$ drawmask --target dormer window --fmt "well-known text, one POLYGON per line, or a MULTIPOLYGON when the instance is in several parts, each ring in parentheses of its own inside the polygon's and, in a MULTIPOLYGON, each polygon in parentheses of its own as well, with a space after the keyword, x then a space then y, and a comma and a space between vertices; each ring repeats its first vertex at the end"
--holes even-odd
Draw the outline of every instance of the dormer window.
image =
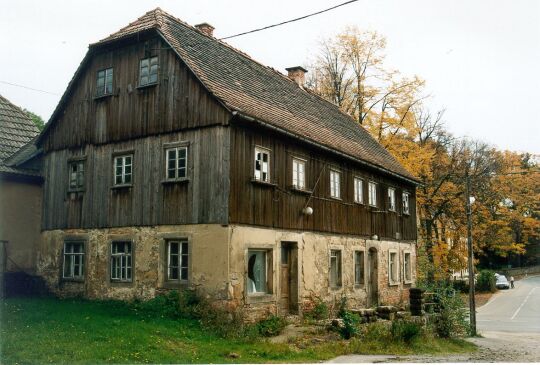
POLYGON ((97 85, 96 94, 99 98, 99 96, 111 95, 113 90, 113 68, 109 68, 97 72, 97 85))
POLYGON ((139 85, 140 86, 150 85, 157 83, 158 73, 158 56, 146 58, 140 61, 139 85))
POLYGON ((254 179, 258 181, 266 182, 270 182, 270 150, 259 147, 255 147, 254 175, 254 179))

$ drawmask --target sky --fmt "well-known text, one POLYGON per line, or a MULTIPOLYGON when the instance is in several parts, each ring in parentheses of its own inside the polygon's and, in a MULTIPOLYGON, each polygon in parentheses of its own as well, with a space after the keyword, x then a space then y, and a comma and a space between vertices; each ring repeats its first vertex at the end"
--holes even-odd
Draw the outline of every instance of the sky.
MULTIPOLYGON (((319 40, 335 35, 348 26, 354 25, 363 30, 375 30, 387 38, 386 66, 398 70, 405 76, 417 75, 426 81, 425 94, 431 95, 426 104, 433 113, 445 108, 444 120, 449 130, 456 135, 482 140, 501 149, 540 154, 540 20, 540 0, 360 0, 329 12, 294 23, 228 40, 229 43, 247 53, 260 62, 286 73, 285 68, 305 64, 315 57, 319 40)), ((122 0, 62 1, 0 0, 0 50, 0 94, 21 107, 32 111, 48 120, 88 48, 88 44, 98 41, 138 18, 146 12, 159 6, 164 10, 192 25, 207 22, 215 27, 214 35, 219 38, 294 18, 338 4, 346 0, 253 1, 167 0, 122 0), (17 84, 49 92, 44 93, 13 86, 5 83, 17 84)))

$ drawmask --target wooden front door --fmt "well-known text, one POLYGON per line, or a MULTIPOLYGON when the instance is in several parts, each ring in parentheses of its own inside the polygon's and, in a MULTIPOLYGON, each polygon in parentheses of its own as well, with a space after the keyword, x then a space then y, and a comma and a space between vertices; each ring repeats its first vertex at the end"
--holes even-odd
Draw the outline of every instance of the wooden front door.
POLYGON ((367 307, 373 307, 378 305, 378 259, 377 250, 374 248, 370 248, 368 255, 368 283, 367 287, 368 291, 368 300, 367 307))
POLYGON ((296 244, 294 243, 282 243, 281 247, 280 268, 280 311, 282 314, 297 313, 298 309, 298 282, 297 278, 298 270, 297 271, 298 264, 296 244))

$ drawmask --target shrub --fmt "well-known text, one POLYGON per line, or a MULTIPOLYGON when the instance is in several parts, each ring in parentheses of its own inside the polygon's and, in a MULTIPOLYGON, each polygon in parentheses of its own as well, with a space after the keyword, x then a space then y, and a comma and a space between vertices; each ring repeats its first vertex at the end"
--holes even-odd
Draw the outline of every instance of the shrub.
POLYGON ((318 320, 327 319, 329 316, 329 310, 327 304, 319 298, 317 298, 314 303, 313 307, 309 310, 305 311, 304 314, 305 318, 309 319, 318 320))
POLYGON ((259 334, 265 337, 270 337, 279 335, 283 330, 287 324, 286 320, 278 316, 272 315, 267 318, 258 322, 256 326, 258 330, 259 334))
POLYGON ((491 292, 495 292, 496 290, 496 283, 495 274, 493 271, 489 270, 482 270, 479 274, 477 279, 476 288, 479 291, 491 292))
POLYGON ((440 312, 435 321, 435 330, 439 337, 449 338, 454 337, 460 337, 466 335, 469 331, 470 326, 467 321, 467 317, 462 299, 457 295, 454 296, 440 295, 440 312))
POLYGON ((422 327, 417 323, 412 322, 403 320, 397 320, 392 322, 390 332, 393 340, 402 341, 409 344, 419 337, 422 333, 422 327))
POLYGON ((469 291, 469 285, 468 281, 462 280, 456 280, 452 282, 452 287, 457 291, 463 293, 468 293, 469 291))
POLYGON ((346 310, 343 311, 340 311, 344 326, 340 329, 340 333, 342 337, 346 339, 350 339, 351 337, 355 336, 360 332, 358 327, 361 321, 359 315, 358 315, 346 310))
POLYGON ((171 291, 165 295, 159 295, 147 301, 136 301, 131 304, 131 306, 134 311, 144 315, 167 317, 176 319, 182 317, 182 315, 179 311, 179 293, 176 291, 171 291))

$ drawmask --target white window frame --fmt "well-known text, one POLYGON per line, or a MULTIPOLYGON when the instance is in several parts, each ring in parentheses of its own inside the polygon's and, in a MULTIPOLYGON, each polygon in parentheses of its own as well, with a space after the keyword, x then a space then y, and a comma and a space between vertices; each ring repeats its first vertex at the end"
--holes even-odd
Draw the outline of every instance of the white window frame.
POLYGON ((294 157, 292 159, 292 187, 299 190, 305 190, 306 186, 305 180, 306 174, 306 160, 294 157))
POLYGON ((159 60, 158 56, 152 56, 140 60, 139 67, 139 86, 152 85, 158 83, 159 64, 159 60), (143 77, 147 78, 146 82, 143 82, 143 77), (146 75, 143 75, 143 70, 146 70, 146 75), (155 76, 155 80, 152 80, 152 76, 155 76))
POLYGON ((410 193, 408 192, 403 192, 402 195, 402 206, 403 214, 410 215, 410 193))
POLYGON ((171 239, 166 241, 167 262, 166 275, 167 281, 174 282, 188 282, 189 278, 189 266, 190 256, 189 241, 186 239, 171 239), (178 245, 177 253, 173 253, 171 249, 173 244, 178 245), (173 256, 177 256, 177 263, 175 266, 171 264, 173 256), (174 268, 177 270, 177 276, 175 279, 172 274, 174 268))
POLYGON ((400 281, 399 266, 399 259, 398 250, 392 249, 391 248, 388 252, 388 275, 389 285, 398 285, 399 281, 400 281), (394 270, 392 270, 392 269, 394 265, 394 270))
POLYGON ((364 188, 363 190, 364 181, 362 178, 358 177, 354 177, 353 183, 354 189, 354 199, 355 203, 362 204, 364 203, 364 199, 363 194, 364 188))
POLYGON ((112 67, 97 71, 96 90, 96 96, 101 96, 112 95, 113 91, 113 77, 114 73, 112 67), (100 84, 100 80, 103 80, 101 86, 100 84))
POLYGON ((134 156, 131 152, 130 154, 115 155, 113 159, 113 177, 114 181, 113 182, 114 186, 127 186, 132 185, 133 181, 133 168, 134 156), (130 162, 129 164, 126 162, 129 157, 130 162), (117 168, 120 167, 120 173, 118 173, 117 168), (126 171, 129 166, 129 172, 126 171), (120 178, 120 182, 118 182, 118 178, 120 178), (118 166, 118 161, 120 163, 118 166), (129 181, 127 180, 129 176, 129 181))
POLYGON ((370 206, 377 207, 377 183, 372 181, 369 181, 368 184, 368 202, 370 206))
POLYGON ((189 151, 187 146, 177 146, 175 147, 169 147, 165 149, 165 179, 168 181, 182 180, 187 179, 188 175, 188 155, 189 151), (176 156, 174 160, 175 162, 175 166, 171 168, 168 163, 173 160, 169 158, 169 153, 174 151, 176 156), (184 158, 180 158, 180 151, 184 151, 184 158), (174 171, 174 176, 170 178, 169 173, 170 171, 174 171), (180 166, 182 161, 184 161, 184 167, 180 166), (181 171, 184 172, 182 177, 181 171))
POLYGON ((257 181, 265 182, 270 183, 271 181, 271 150, 260 146, 255 146, 254 151, 254 173, 253 178, 257 181), (267 157, 267 162, 264 161, 264 155, 268 156, 267 157), (259 160, 259 153, 261 158, 259 160))
POLYGON ((132 241, 126 240, 116 240, 111 242, 110 250, 110 280, 113 282, 133 282, 133 271, 134 263, 133 256, 134 246, 132 241), (115 252, 115 246, 119 244, 124 244, 124 249, 126 244, 128 244, 129 252, 123 251, 118 252, 118 247, 115 252), (118 265, 118 268, 119 275, 118 276, 115 269, 118 265))
POLYGON ((355 287, 363 287, 365 286, 366 278, 366 259, 365 250, 363 249, 355 249, 353 252, 353 257, 354 283, 355 287), (358 282, 357 279, 357 262, 356 258, 358 253, 361 253, 362 260, 361 265, 362 263, 362 269, 361 274, 362 282, 358 282))
POLYGON ((82 280, 84 279, 85 265, 85 242, 77 240, 68 240, 64 242, 63 253, 62 278, 65 279, 82 280), (80 252, 74 252, 74 245, 80 245, 81 247, 80 252), (66 262, 69 261, 69 275, 66 275, 66 262), (67 249, 69 245, 72 249, 67 249), (66 260, 69 255, 70 259, 66 260), (76 268, 78 265, 78 273, 76 268))
POLYGON ((329 287, 332 289, 338 289, 343 287, 343 250, 336 248, 331 248, 329 254, 329 287), (332 282, 332 275, 334 270, 338 271, 335 273, 337 282, 335 283, 332 282), (331 266, 334 258, 337 265, 335 269, 331 266))
POLYGON ((334 198, 335 199, 341 199, 341 172, 338 170, 334 169, 330 169, 329 177, 330 187, 330 197, 334 198))
POLYGON ((68 162, 68 191, 80 191, 84 189, 85 179, 85 160, 72 160, 68 162), (72 171, 73 166, 76 166, 76 171, 72 171))
POLYGON ((395 188, 391 187, 388 187, 387 191, 388 199, 388 210, 394 212, 396 211, 396 192, 395 188))
POLYGON ((274 282, 270 276, 273 272, 272 264, 273 254, 272 250, 264 248, 259 248, 253 247, 246 250, 246 272, 245 276, 246 284, 246 292, 248 296, 261 296, 268 295, 272 294, 271 282, 274 282), (263 259, 264 267, 262 271, 264 274, 264 291, 257 291, 254 280, 252 280, 249 276, 250 273, 249 262, 251 254, 262 254, 265 255, 263 259), (254 290, 250 289, 254 287, 254 290))
POLYGON ((408 251, 403 251, 403 282, 407 284, 412 283, 412 255, 411 251, 406 250, 408 251), (409 262, 407 266, 407 262, 406 257, 408 256, 409 258, 409 262))

